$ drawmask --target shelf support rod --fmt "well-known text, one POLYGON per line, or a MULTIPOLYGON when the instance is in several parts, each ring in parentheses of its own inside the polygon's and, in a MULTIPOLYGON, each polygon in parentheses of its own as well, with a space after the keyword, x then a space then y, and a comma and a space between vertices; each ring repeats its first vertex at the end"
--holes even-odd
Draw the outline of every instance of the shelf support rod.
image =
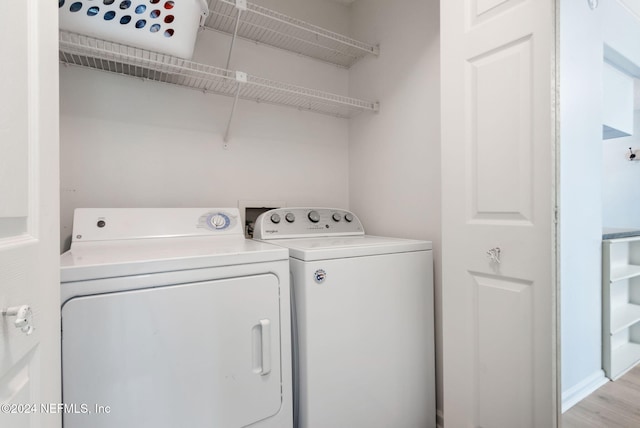
POLYGON ((236 92, 229 119, 227 125, 225 133, 223 138, 224 144, 224 148, 228 150, 228 144, 229 136, 233 118, 237 105, 239 98, 240 92, 243 84, 247 82, 247 74, 243 72, 237 71, 235 78, 237 86, 236 92))
POLYGON ((247 10, 247 0, 235 0, 235 6, 237 10, 237 15, 236 20, 229 51, 226 65, 226 69, 229 70, 233 51, 239 28, 239 24, 242 12, 247 10))

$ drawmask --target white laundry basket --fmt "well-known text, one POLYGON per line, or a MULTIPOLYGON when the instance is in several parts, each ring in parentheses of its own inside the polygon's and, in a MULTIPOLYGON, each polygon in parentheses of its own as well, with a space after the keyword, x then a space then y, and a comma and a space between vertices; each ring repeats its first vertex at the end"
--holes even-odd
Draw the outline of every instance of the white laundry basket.
POLYGON ((150 50, 188 59, 192 57, 199 26, 208 14, 207 0, 59 0, 59 25, 61 29, 150 50))

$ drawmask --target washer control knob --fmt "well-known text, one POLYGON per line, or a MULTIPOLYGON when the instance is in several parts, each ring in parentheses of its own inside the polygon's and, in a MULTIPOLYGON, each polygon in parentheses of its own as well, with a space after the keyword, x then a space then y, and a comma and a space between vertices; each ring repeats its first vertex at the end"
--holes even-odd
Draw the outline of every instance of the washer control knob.
POLYGON ((346 213, 344 217, 344 219, 348 222, 352 222, 353 220, 353 215, 350 213, 346 213))
POLYGON ((270 219, 272 223, 276 224, 280 223, 281 219, 280 215, 276 213, 275 213, 271 215, 270 219))
POLYGON ((295 215, 292 213, 287 213, 285 216, 286 221, 290 223, 293 223, 295 220, 295 215))
POLYGON ((336 222, 339 222, 342 218, 341 214, 339 213, 335 213, 332 215, 332 219, 336 222))
POLYGON ((210 222, 212 226, 216 229, 221 229, 227 226, 227 220, 224 215, 219 214, 217 214, 212 217, 211 218, 210 222))
POLYGON ((318 212, 314 210, 315 211, 310 211, 308 214, 308 219, 313 223, 318 223, 320 220, 320 216, 318 212))

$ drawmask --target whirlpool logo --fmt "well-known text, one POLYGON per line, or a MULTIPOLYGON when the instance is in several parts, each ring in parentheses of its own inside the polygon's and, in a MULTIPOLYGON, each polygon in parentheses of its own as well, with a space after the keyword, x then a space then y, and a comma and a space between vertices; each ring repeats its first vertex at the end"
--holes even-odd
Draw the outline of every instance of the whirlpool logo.
POLYGON ((326 273, 323 269, 319 269, 315 271, 314 275, 314 279, 316 283, 320 284, 324 282, 326 278, 326 273))

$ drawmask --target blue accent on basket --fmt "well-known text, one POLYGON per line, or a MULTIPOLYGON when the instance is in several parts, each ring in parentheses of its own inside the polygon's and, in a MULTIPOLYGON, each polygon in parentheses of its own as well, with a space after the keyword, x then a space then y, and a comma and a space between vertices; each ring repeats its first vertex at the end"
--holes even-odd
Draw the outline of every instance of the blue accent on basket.
POLYGON ((120 20, 120 24, 124 25, 129 23, 131 20, 131 16, 127 15, 124 15, 120 20))
POLYGON ((114 19, 116 15, 117 14, 113 11, 107 11, 104 16, 104 20, 108 21, 114 19))
POLYGON ((72 4, 71 3, 70 10, 71 12, 75 12, 79 11, 82 7, 83 6, 82 2, 76 2, 72 4))

